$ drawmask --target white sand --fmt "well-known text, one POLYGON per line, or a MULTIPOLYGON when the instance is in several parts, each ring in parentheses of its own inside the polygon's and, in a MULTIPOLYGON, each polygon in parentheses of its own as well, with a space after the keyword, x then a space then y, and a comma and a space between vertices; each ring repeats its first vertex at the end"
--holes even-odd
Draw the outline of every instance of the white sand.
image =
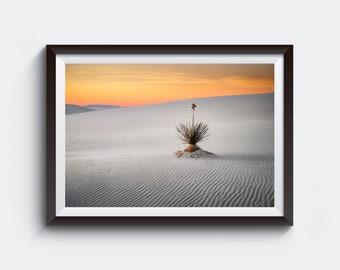
POLYGON ((154 105, 89 112, 66 116, 66 207, 233 207, 261 207, 274 206, 274 98, 273 94, 207 98, 172 102, 154 105), (202 154, 194 158, 177 158, 174 153, 186 147, 175 136, 175 126, 182 122, 190 122, 192 118, 192 111, 190 107, 194 101, 197 105, 194 120, 208 123, 211 135, 206 141, 197 144, 203 149, 215 154, 213 155, 202 154))

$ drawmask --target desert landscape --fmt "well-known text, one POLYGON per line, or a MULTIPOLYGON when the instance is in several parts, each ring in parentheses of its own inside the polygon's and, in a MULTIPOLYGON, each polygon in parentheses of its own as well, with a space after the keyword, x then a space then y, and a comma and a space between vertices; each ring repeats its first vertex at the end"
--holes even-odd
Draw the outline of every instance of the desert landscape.
POLYGON ((90 110, 66 115, 66 207, 274 207, 274 93, 264 94, 223 96, 184 100, 141 106, 100 110, 90 110), (209 127, 209 135, 207 139, 197 144, 201 149, 189 155, 178 157, 175 152, 181 151, 187 147, 176 136, 176 126, 181 123, 191 122, 192 112, 190 105, 196 103, 195 120, 207 123, 209 127))

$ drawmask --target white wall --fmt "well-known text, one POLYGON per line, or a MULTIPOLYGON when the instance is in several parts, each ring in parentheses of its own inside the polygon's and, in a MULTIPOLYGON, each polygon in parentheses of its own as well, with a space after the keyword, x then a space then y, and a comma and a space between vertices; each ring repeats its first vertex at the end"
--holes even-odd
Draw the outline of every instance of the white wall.
POLYGON ((340 220, 339 215, 339 138, 340 94, 339 83, 340 41, 338 25, 340 25, 339 6, 336 1, 251 1, 183 1, 178 0, 166 1, 79 1, 12 0, 0 2, 0 34, 1 130, 0 134, 1 178, 0 201, 2 208, 0 238, 1 256, 0 269, 222 269, 335 269, 339 267, 338 254, 340 220), (291 43, 295 46, 295 224, 293 228, 269 227, 77 227, 46 227, 44 223, 44 165, 44 130, 45 68, 44 45, 53 43, 58 44, 267 44, 291 43))

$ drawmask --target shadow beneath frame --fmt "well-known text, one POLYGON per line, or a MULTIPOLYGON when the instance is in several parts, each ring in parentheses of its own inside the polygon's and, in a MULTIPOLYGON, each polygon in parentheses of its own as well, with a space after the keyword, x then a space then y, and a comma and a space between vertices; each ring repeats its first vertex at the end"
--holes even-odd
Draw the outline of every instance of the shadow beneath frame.
POLYGON ((46 204, 47 206, 46 197, 46 50, 44 46, 36 56, 34 63, 34 68, 37 75, 37 95, 38 101, 37 105, 38 113, 36 119, 40 128, 38 132, 38 139, 37 137, 39 148, 38 152, 39 160, 36 161, 39 165, 40 177, 38 183, 39 196, 37 198, 39 218, 38 219, 43 226, 46 225, 46 204))
POLYGON ((53 222, 44 229, 47 232, 54 234, 68 234, 87 235, 91 234, 100 235, 106 234, 111 235, 121 234, 125 235, 133 233, 138 235, 149 234, 159 234, 166 235, 174 233, 176 235, 202 235, 209 236, 217 235, 225 237, 227 234, 231 237, 253 237, 257 235, 268 236, 278 239, 284 236, 290 230, 291 226, 282 226, 282 224, 269 224, 264 220, 254 225, 254 220, 250 220, 248 225, 244 219, 242 222, 235 220, 227 220, 212 218, 151 218, 105 218, 101 220, 86 218, 72 218, 66 221, 61 219, 53 222))

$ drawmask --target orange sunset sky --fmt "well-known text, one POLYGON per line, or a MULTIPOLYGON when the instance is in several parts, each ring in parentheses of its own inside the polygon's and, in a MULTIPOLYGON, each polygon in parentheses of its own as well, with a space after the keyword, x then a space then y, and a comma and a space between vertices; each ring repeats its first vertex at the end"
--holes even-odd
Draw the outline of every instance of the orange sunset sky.
POLYGON ((272 93, 274 90, 274 64, 66 64, 66 104, 73 104, 82 106, 90 104, 117 105, 124 107, 136 106, 159 103, 177 100, 217 96, 240 95, 266 93, 272 93))

